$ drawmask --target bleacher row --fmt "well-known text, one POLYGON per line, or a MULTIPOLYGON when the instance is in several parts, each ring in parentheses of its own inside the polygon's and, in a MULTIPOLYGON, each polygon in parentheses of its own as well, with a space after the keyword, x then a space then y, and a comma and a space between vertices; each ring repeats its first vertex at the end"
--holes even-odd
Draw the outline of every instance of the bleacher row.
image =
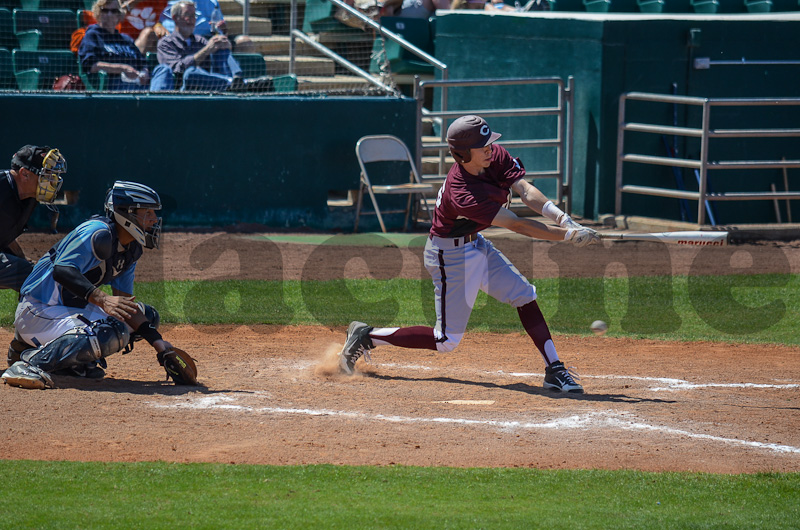
MULTIPOLYGON (((105 83, 105 75, 90 75, 82 71, 77 57, 70 49, 71 36, 80 25, 81 12, 85 7, 82 1, 77 9, 33 9, 17 8, 10 10, 6 7, 0 8, 0 89, 26 91, 51 89, 55 80, 61 76, 68 74, 78 75, 88 90, 103 90, 105 83)), ((267 74, 266 64, 261 54, 234 54, 241 66, 245 77, 259 77, 267 74)), ((148 66, 151 72, 158 63, 155 53, 147 53, 148 66)), ((292 91, 296 86, 291 78, 284 78, 287 86, 275 87, 284 91, 292 91)), ((65 0, 41 0, 52 5, 58 2, 65 6, 65 0)))
MULTIPOLYGON (((49 90, 58 76, 73 74, 80 76, 88 90, 103 90, 104 78, 101 74, 89 76, 82 72, 76 56, 69 50, 71 35, 81 24, 80 15, 82 10, 91 8, 92 0, 0 0, 0 90, 49 90)), ((800 0, 549 0, 551 10, 580 12, 721 13, 800 11, 800 0)), ((370 71, 375 74, 380 73, 384 47, 392 74, 433 74, 432 67, 424 63, 395 43, 375 39, 367 59, 370 71)), ((326 0, 306 0, 302 27, 307 33, 328 34, 338 31, 352 34, 363 41, 365 33, 347 27, 335 20, 333 4, 326 0)), ((399 34, 423 50, 434 56, 435 16, 429 20, 399 17, 384 17, 381 22, 385 27, 399 34)), ((263 55, 257 54, 235 54, 247 77, 256 77, 268 74, 263 55)), ((148 64, 152 70, 157 63, 154 54, 148 54, 148 64)))

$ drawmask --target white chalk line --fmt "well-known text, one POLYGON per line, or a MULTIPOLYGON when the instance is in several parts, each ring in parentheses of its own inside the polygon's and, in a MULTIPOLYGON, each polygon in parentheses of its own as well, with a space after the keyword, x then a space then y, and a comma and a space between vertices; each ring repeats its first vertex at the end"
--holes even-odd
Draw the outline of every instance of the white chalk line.
POLYGON ((800 454, 800 448, 786 445, 757 442, 697 433, 669 427, 649 424, 629 418, 632 414, 621 412, 593 412, 538 422, 510 421, 441 417, 414 417, 323 409, 274 407, 257 407, 235 404, 236 398, 223 394, 211 396, 204 396, 174 403, 149 403, 156 408, 178 408, 202 410, 219 410, 280 415, 326 416, 368 421, 414 424, 423 423, 490 427, 505 431, 528 430, 541 430, 615 428, 626 430, 636 430, 653 432, 760 449, 787 454, 800 454))
MULTIPOLYGON (((651 391, 668 391, 691 390, 706 388, 729 388, 752 389, 772 389, 787 390, 800 388, 800 384, 793 383, 779 384, 739 383, 693 383, 680 379, 632 376, 626 375, 594 375, 580 374, 581 379, 613 379, 634 380, 658 383, 667 386, 658 386, 647 388, 651 391)), ((542 378, 544 373, 507 372, 501 371, 475 371, 471 373, 482 373, 492 375, 525 378, 542 378)), ((374 366, 409 370, 426 371, 431 371, 434 369, 426 366, 412 365, 394 363, 373 363, 374 366)))

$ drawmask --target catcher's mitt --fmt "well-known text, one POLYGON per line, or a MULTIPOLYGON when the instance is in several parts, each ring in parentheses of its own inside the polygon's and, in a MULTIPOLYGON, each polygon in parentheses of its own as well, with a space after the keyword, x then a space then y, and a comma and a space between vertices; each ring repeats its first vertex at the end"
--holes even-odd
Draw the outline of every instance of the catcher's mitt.
POLYGON ((183 350, 173 347, 157 354, 158 363, 165 368, 168 378, 171 377, 176 385, 198 385, 197 376, 197 369, 193 358, 183 350))

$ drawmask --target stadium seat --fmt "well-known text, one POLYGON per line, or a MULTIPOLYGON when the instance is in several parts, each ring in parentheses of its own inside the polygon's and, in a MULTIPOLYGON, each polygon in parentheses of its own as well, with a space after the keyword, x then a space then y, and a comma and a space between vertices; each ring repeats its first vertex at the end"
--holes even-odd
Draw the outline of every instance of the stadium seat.
POLYGON ((34 10, 43 10, 64 9, 73 11, 86 9, 91 10, 93 2, 90 0, 19 0, 23 9, 34 10))
POLYGON ((761 13, 770 12, 772 9, 772 0, 744 0, 745 6, 748 12, 753 13, 761 13))
POLYGON ((637 2, 639 9, 642 13, 662 13, 664 9, 665 0, 637 0, 637 2))
POLYGON ((147 67, 151 74, 152 74, 155 69, 159 64, 157 56, 157 53, 153 52, 146 52, 146 63, 147 67))
POLYGON ((266 64, 263 55, 256 53, 252 54, 246 53, 233 53, 234 57, 242 68, 242 73, 245 78, 253 78, 268 75, 266 64))
POLYGON ((94 73, 85 72, 81 66, 80 61, 76 61, 78 64, 78 73, 87 91, 104 91, 107 83, 108 75, 105 71, 101 71, 94 73))
MULTIPOLYGON (((429 54, 434 56, 434 37, 432 29, 433 24, 432 19, 401 17, 382 17, 381 25, 388 30, 399 35, 412 44, 429 54)), ((386 57, 389 61, 391 72, 395 74, 430 74, 434 73, 434 67, 390 39, 385 39, 386 57)), ((375 74, 380 71, 383 43, 381 38, 377 37, 374 42, 370 71, 375 74)))
POLYGON ((78 28, 76 15, 76 11, 64 10, 36 10, 14 9, 13 17, 14 32, 23 50, 33 51, 39 49, 69 49, 72 33, 78 28))
POLYGON ((17 8, 21 7, 20 0, 0 0, 0 8, 7 9, 10 11, 17 8))
POLYGON ((6 49, 0 49, 0 90, 15 90, 17 87, 13 71, 12 53, 6 49))
POLYGON ((701 13, 708 14, 717 13, 720 5, 719 0, 691 0, 691 4, 693 9, 696 13, 701 13))
POLYGON ((9 50, 18 47, 18 43, 16 37, 14 36, 12 12, 4 8, 0 8, 0 48, 5 48, 9 50))
POLYGON ((608 12, 611 7, 611 0, 583 0, 584 7, 587 12, 608 12))
POLYGON ((19 89, 24 91, 50 89, 57 78, 66 74, 80 74, 78 62, 72 52, 68 50, 49 50, 29 51, 16 49, 12 53, 12 60, 14 73, 19 89))
POLYGON ((276 76, 273 79, 274 92, 278 92, 293 92, 297 91, 298 83, 297 78, 295 74, 284 74, 286 75, 276 76))

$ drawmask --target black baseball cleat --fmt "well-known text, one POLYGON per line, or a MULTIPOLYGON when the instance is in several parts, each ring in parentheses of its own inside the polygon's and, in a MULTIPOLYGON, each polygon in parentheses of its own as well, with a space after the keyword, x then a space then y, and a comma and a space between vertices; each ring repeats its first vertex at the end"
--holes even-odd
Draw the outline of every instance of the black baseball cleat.
POLYGON ((362 322, 352 321, 348 328, 346 341, 339 355, 339 364, 341 371, 349 375, 353 374, 356 361, 364 354, 368 360, 370 351, 374 346, 369 336, 373 328, 362 322))
POLYGON ((543 385, 545 389, 556 391, 561 391, 571 393, 584 393, 583 387, 575 381, 575 378, 579 379, 578 375, 565 367, 562 361, 556 361, 546 368, 546 371, 543 385))

